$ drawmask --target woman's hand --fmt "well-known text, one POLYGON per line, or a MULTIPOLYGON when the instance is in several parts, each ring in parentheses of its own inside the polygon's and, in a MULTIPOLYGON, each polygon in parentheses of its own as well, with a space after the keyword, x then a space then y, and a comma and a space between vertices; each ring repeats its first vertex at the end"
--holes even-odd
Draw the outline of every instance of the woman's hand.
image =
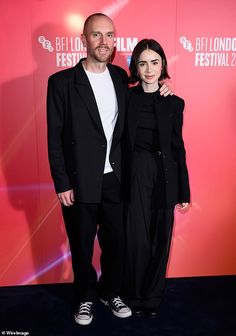
POLYGON ((179 203, 177 207, 179 211, 180 209, 180 211, 187 210, 189 208, 190 204, 191 203, 184 202, 183 203, 179 203))

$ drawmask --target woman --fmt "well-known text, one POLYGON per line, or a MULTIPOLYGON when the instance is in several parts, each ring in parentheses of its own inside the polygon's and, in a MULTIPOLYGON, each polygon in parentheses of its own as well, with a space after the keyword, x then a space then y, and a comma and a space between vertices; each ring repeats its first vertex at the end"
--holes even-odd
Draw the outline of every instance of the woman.
POLYGON ((126 176, 126 185, 128 189, 126 242, 127 242, 126 268, 125 273, 124 296, 131 307, 134 315, 140 315, 145 314, 151 317, 156 317, 164 287, 166 270, 171 239, 174 216, 174 209, 177 203, 180 209, 185 209, 189 206, 190 196, 188 174, 185 158, 185 150, 182 135, 182 129, 184 101, 176 96, 161 97, 159 93, 160 86, 159 81, 170 78, 167 71, 167 60, 163 50, 159 43, 151 39, 144 39, 137 44, 133 52, 130 65, 130 83, 140 82, 138 85, 129 89, 127 101, 127 115, 125 141, 127 171, 126 176))

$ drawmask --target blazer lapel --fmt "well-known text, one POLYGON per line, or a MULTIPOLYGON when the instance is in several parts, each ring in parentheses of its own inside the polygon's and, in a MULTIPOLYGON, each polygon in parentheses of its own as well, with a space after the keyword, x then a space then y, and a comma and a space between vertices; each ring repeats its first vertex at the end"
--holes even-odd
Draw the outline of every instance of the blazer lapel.
MULTIPOLYGON (((118 109, 118 121, 120 129, 120 133, 121 135, 124 126, 125 114, 125 101, 126 89, 121 79, 121 76, 116 69, 115 67, 108 63, 107 66, 111 76, 115 90, 117 99, 118 109)), ((116 128, 117 130, 117 126, 116 124, 116 128)))
POLYGON ((77 93, 84 102, 92 118, 99 129, 104 135, 105 136, 101 120, 96 101, 93 91, 87 76, 83 68, 82 63, 81 61, 76 65, 75 70, 75 88, 77 93))
POLYGON ((135 88, 131 95, 129 100, 127 110, 128 108, 128 114, 127 119, 128 117, 128 132, 131 144, 134 146, 135 136, 139 118, 142 106, 141 98, 142 92, 143 92, 141 87, 136 87, 138 88, 135 88))
POLYGON ((155 113, 157 122, 158 134, 159 132, 159 137, 160 143, 166 136, 166 135, 168 132, 169 127, 171 127, 170 118, 170 102, 169 97, 165 97, 161 96, 159 94, 156 96, 155 105, 155 113))

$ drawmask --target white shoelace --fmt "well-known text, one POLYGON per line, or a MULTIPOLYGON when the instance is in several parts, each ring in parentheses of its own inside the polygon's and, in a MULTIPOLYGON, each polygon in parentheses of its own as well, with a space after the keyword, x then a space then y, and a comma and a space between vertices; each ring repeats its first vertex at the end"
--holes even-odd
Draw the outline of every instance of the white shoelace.
POLYGON ((121 297, 117 297, 112 300, 113 303, 116 307, 118 309, 125 307, 125 304, 123 302, 120 298, 121 297))
POLYGON ((78 313, 77 315, 89 314, 91 309, 92 303, 93 302, 82 302, 79 307, 78 313))

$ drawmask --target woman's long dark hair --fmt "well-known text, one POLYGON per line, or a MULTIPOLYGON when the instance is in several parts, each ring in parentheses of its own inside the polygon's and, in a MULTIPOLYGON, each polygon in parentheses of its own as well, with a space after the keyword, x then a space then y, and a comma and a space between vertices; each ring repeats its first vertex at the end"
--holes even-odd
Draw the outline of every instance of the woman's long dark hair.
POLYGON ((149 49, 154 51, 160 55, 162 60, 162 71, 159 80, 160 81, 170 77, 167 70, 167 60, 163 49, 159 43, 156 40, 152 39, 142 39, 135 47, 133 51, 129 68, 130 70, 130 74, 129 81, 132 85, 133 84, 137 82, 141 82, 137 72, 137 65, 141 54, 144 50, 149 49))

